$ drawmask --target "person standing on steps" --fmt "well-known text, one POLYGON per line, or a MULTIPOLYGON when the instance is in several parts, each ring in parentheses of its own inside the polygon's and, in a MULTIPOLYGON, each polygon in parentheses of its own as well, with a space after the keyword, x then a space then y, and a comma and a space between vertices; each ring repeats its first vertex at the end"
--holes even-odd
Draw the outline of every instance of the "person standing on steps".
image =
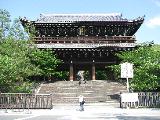
POLYGON ((80 111, 84 111, 84 102, 85 104, 84 96, 80 95, 79 97, 80 109, 79 108, 80 111))
POLYGON ((78 74, 79 86, 82 84, 83 81, 85 85, 86 81, 84 78, 84 71, 79 71, 78 74))

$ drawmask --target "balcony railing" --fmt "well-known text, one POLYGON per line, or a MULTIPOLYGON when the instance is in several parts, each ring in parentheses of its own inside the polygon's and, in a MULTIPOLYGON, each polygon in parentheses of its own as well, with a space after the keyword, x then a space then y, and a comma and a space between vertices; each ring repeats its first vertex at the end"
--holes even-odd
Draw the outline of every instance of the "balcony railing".
POLYGON ((49 43, 61 43, 59 44, 65 43, 63 44, 68 43, 66 44, 71 43, 83 43, 81 44, 85 43, 83 44, 90 43, 104 43, 108 44, 113 43, 135 43, 136 40, 134 36, 103 36, 105 37, 97 36, 92 37, 88 36, 78 36, 76 37, 36 37, 35 36, 34 41, 36 44, 49 43))

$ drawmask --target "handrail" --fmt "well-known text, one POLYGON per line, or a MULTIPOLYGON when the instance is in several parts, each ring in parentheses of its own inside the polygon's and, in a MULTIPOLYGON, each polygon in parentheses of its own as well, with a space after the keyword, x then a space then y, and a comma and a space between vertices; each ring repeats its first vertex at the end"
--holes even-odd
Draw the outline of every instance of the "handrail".
POLYGON ((36 43, 82 43, 80 44, 87 43, 134 43, 136 41, 135 37, 131 36, 103 36, 105 37, 97 36, 93 37, 87 36, 82 36, 84 37, 77 36, 79 37, 35 37, 33 41, 36 43))
POLYGON ((39 109, 51 109, 52 107, 52 94, 38 94, 22 93, 0 93, 0 108, 3 109, 5 108, 6 110, 11 108, 14 109, 36 109, 34 108, 39 109))
POLYGON ((58 39, 63 40, 70 40, 74 39, 81 40, 87 40, 91 39, 89 40, 96 39, 108 40, 113 39, 134 39, 135 41, 135 37, 133 36, 81 36, 73 37, 69 37, 65 36, 67 37, 34 37, 35 40, 39 39, 43 40, 43 39, 47 40, 48 39, 52 39, 52 40, 56 39, 60 40, 58 39))
MULTIPOLYGON (((135 105, 138 107, 160 107, 160 92, 138 92, 138 102, 133 104, 133 102, 125 102, 121 101, 121 96, 120 99, 120 106, 121 108, 128 107, 135 107, 135 105)), ((124 93, 119 93, 122 94, 124 93)), ((131 99, 133 98, 128 98, 131 99)))

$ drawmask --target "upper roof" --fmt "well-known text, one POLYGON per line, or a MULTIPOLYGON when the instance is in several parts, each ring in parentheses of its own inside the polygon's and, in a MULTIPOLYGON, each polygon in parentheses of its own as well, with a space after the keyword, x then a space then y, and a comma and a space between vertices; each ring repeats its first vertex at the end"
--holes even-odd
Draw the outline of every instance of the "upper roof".
POLYGON ((39 20, 38 18, 36 22, 35 20, 35 23, 70 23, 82 21, 131 21, 131 22, 135 20, 141 20, 145 19, 142 17, 138 17, 138 18, 133 20, 129 20, 125 18, 122 17, 122 14, 118 13, 112 13, 108 14, 40 14, 39 20))

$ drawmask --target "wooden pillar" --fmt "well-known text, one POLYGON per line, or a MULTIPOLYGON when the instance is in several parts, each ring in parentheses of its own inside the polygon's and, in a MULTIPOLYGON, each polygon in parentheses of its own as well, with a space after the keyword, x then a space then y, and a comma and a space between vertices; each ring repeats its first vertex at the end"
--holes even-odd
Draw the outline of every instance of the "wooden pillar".
POLYGON ((73 69, 74 69, 73 76, 73 80, 77 80, 77 71, 75 63, 73 69))
POLYGON ((92 80, 92 66, 89 70, 89 80, 92 80))
POLYGON ((93 59, 92 68, 92 80, 95 80, 96 76, 95 75, 95 63, 93 59))
POLYGON ((69 75, 70 73, 69 80, 72 81, 73 81, 73 65, 72 60, 70 64, 70 68, 69 75))

